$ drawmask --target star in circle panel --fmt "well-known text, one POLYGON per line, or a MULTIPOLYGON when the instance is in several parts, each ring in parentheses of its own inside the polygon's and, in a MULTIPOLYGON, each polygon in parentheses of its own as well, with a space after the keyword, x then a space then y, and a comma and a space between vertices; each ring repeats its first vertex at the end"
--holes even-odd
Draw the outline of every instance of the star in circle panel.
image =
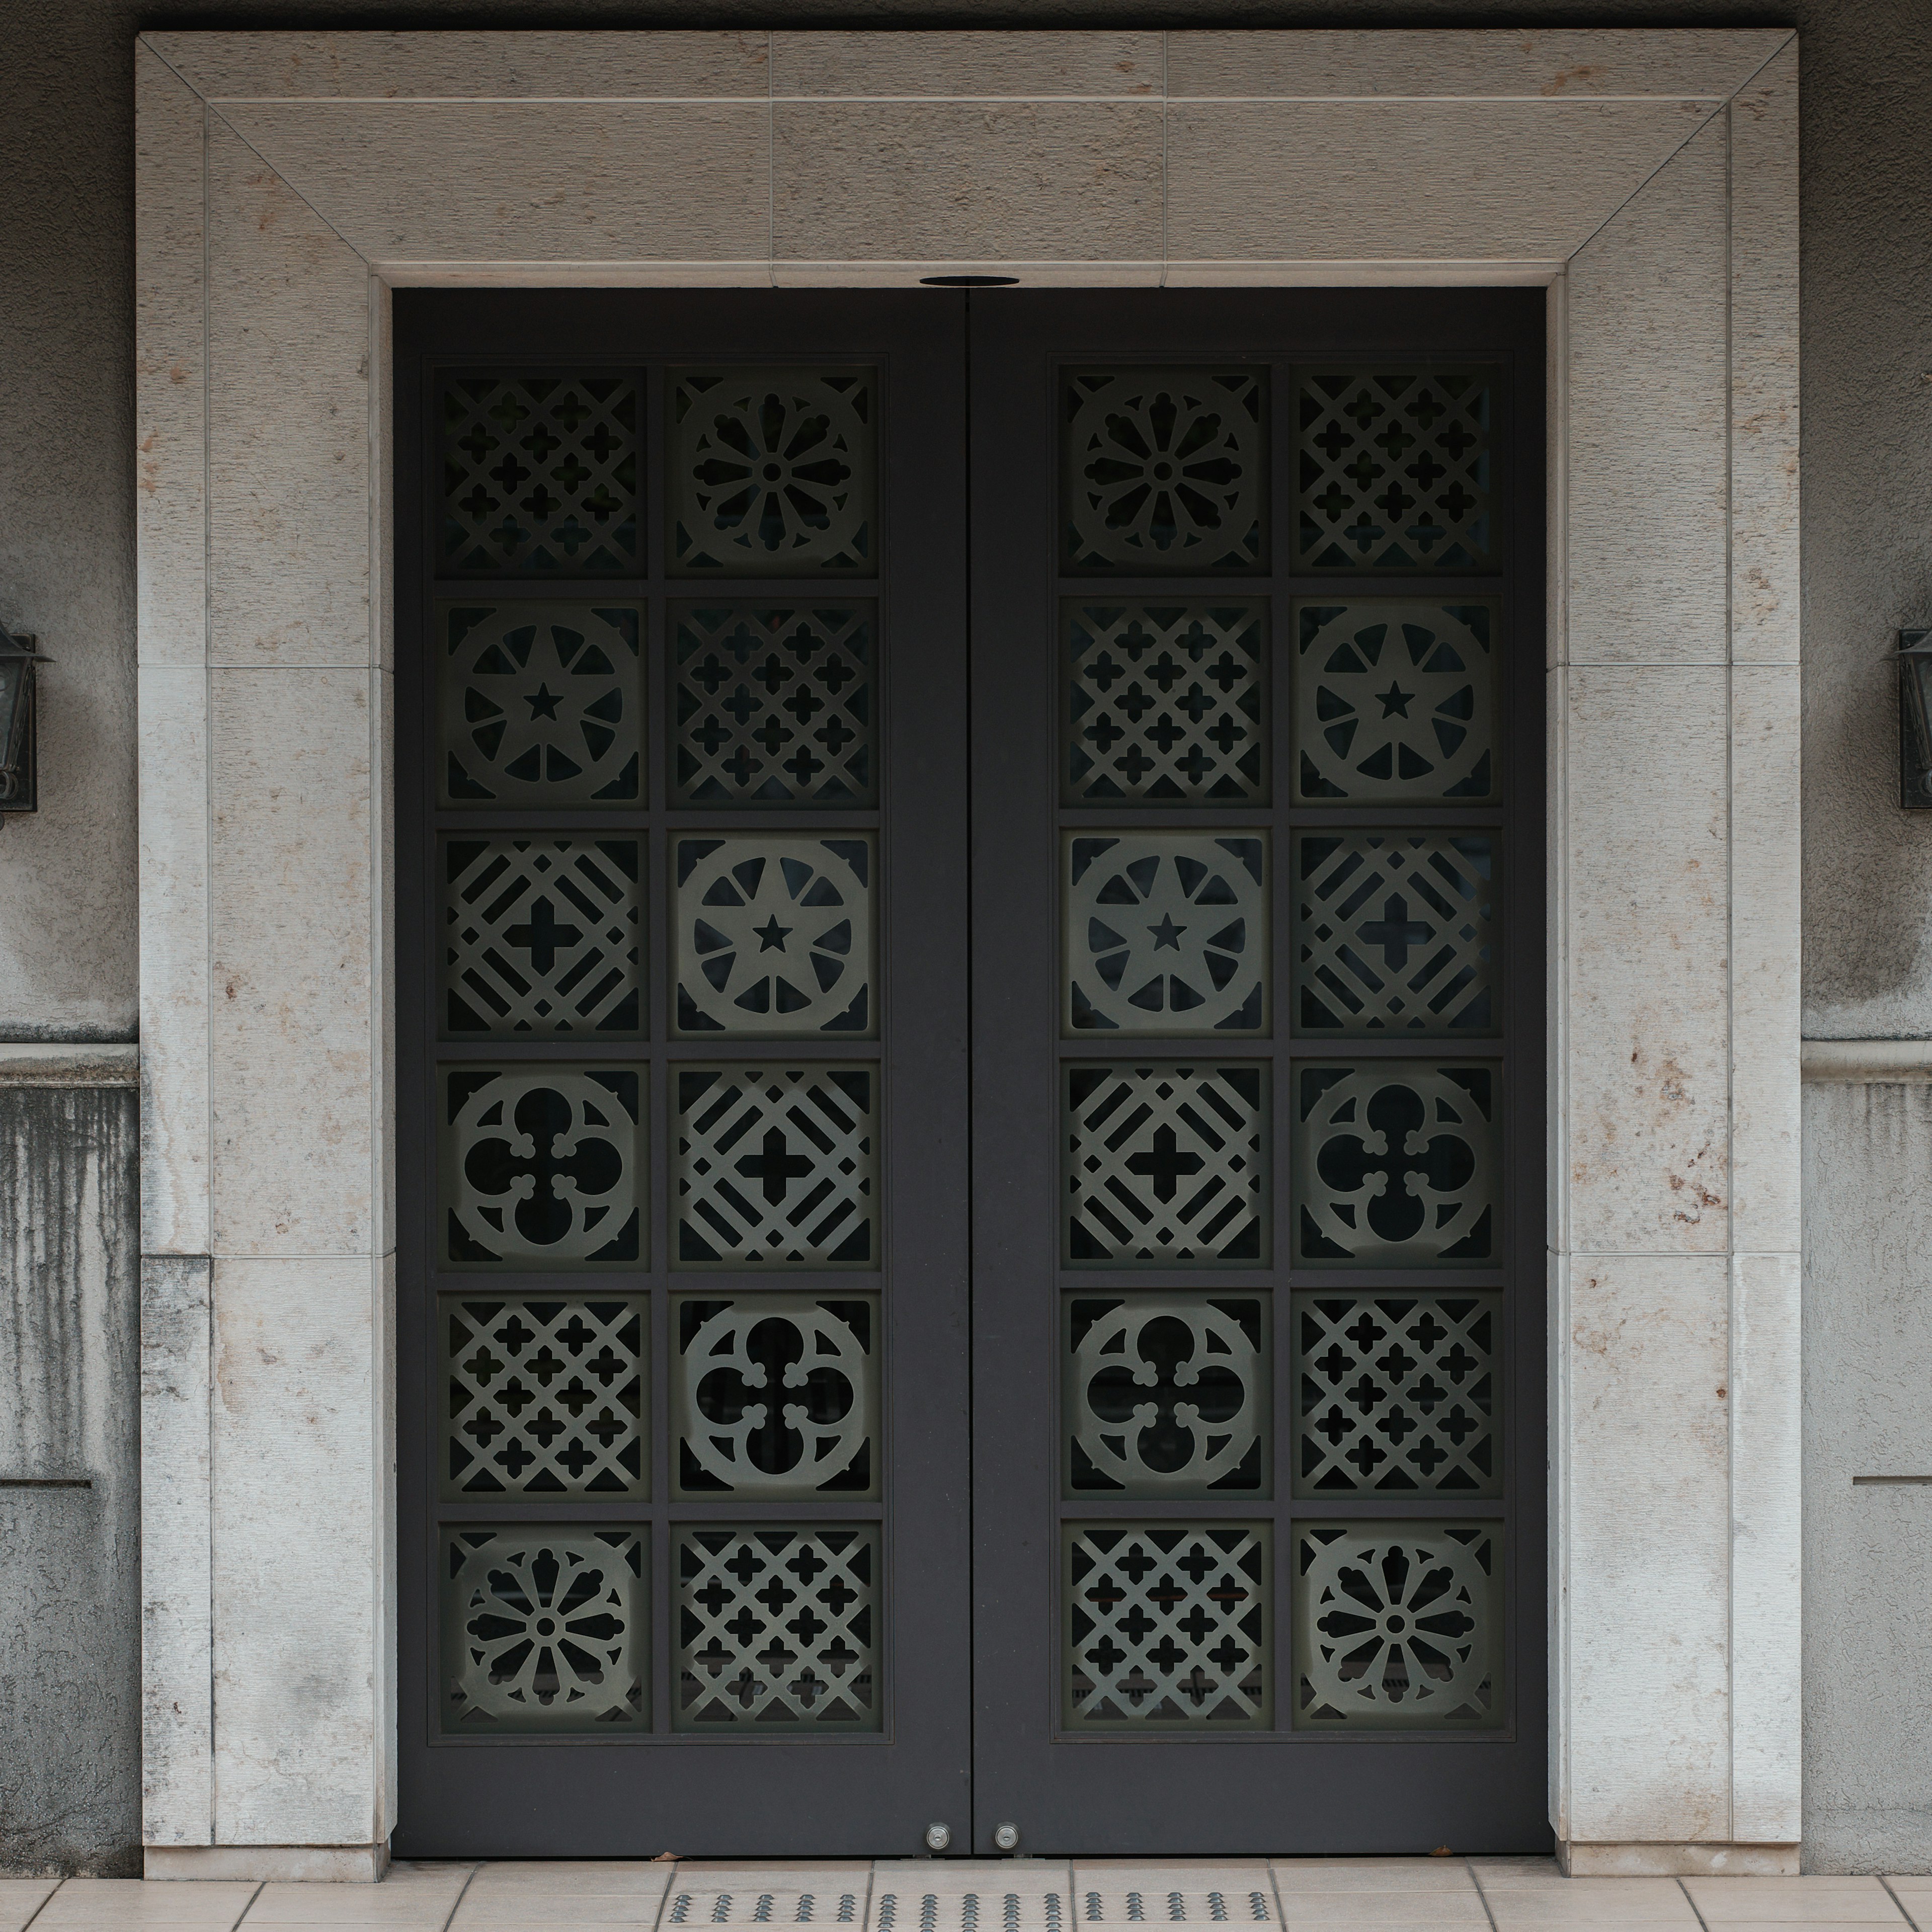
POLYGON ((668 501, 670 574, 674 577, 871 575, 878 569, 874 443, 876 375, 871 368, 765 368, 673 370, 668 379, 670 412, 668 501))
POLYGON ((1499 542, 1493 510, 1492 430, 1497 370, 1490 364, 1456 368, 1305 368, 1297 371, 1295 550, 1298 567, 1320 570, 1493 571, 1499 567, 1499 542))
POLYGON ((715 1066, 678 1065, 675 1076, 674 1266, 681 1269, 871 1269, 878 1267, 877 1066, 816 1064, 790 1068, 748 1066, 740 1062, 715 1066))
POLYGON ((803 1498, 820 1494, 871 1497, 878 1495, 877 1299, 763 1294, 724 1300, 684 1296, 674 1298, 673 1427, 678 1448, 673 1489, 681 1496, 729 1494, 803 1498))
POLYGON ((1063 605, 1066 694, 1063 800, 1068 804, 1165 804, 1220 806, 1268 803, 1270 795, 1268 713, 1268 610, 1265 604, 1135 602, 1108 604, 1084 598, 1063 605))
POLYGON ((1258 831, 1211 834, 1137 832, 1112 836, 1075 832, 1066 836, 1064 897, 1066 988, 1062 1022, 1068 1035, 1120 1030, 1180 1037, 1213 1034, 1262 1036, 1268 1029, 1268 835, 1258 831))
POLYGON ((1293 1724, 1297 1730, 1492 1730, 1503 1722, 1501 1588, 1503 1537, 1499 1524, 1381 1521, 1355 1524, 1312 1522, 1299 1526, 1295 1536, 1292 1612, 1296 1683, 1293 1724))
POLYGON ((875 1036, 878 1022, 873 989, 872 887, 876 842, 868 833, 832 838, 768 834, 680 837, 673 840, 677 920, 675 1031, 684 1036, 734 1034, 780 1038, 875 1036))
POLYGON ((1300 1266, 1393 1269, 1495 1266, 1500 1252, 1498 1063, 1373 1060, 1349 1064, 1301 1062, 1295 1069, 1296 1116, 1292 1150, 1297 1218, 1294 1260, 1300 1266))
POLYGON ((644 1538, 631 1528, 462 1526, 442 1532, 442 1727, 446 1732, 476 1736, 505 1732, 604 1735, 647 1727, 650 1649, 644 1538))
POLYGON ((758 808, 868 808, 877 803, 873 663, 874 606, 869 603, 803 607, 724 602, 673 605, 670 618, 674 680, 672 758, 673 805, 758 808))
POLYGON ((448 603, 438 605, 439 803, 446 807, 635 807, 642 802, 641 614, 638 606, 554 602, 448 603))
POLYGON ((604 1065, 523 1064, 498 1067, 459 1066, 445 1069, 440 1164, 446 1264, 462 1272, 633 1268, 642 1262, 645 1202, 640 1069, 604 1065))
POLYGON ((1138 1500, 1204 1498, 1232 1492, 1262 1498, 1271 1492, 1268 1303, 1264 1297, 1167 1292, 1065 1298, 1064 1486, 1069 1497, 1108 1493, 1138 1500))
POLYGON ((1070 370, 1063 379, 1063 557, 1072 572, 1118 574, 1251 572, 1266 567, 1268 380, 1264 371, 1238 368, 1192 369, 1170 366, 1070 370))
POLYGON ((1065 1070, 1063 1261, 1072 1268, 1264 1267, 1270 1260, 1268 1066, 1262 1061, 1210 1066, 1069 1065, 1065 1070))
POLYGON ((1298 803, 1489 803, 1501 796, 1501 774, 1494 754, 1496 659, 1501 612, 1493 600, 1447 604, 1418 599, 1382 599, 1325 604, 1299 601, 1294 607, 1294 796, 1298 803))

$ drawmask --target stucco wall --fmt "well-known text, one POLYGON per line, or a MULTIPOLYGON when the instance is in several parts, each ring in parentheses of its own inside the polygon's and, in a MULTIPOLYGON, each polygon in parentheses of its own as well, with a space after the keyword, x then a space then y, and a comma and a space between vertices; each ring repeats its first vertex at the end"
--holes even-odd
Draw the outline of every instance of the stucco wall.
MULTIPOLYGON (((569 4, 202 4, 182 16, 82 0, 0 0, 10 71, 0 140, 0 621, 37 632, 60 663, 48 678, 40 815, 0 830, 0 1037, 128 1038, 134 1009, 132 509, 140 467, 131 439, 132 41, 142 26, 762 24, 1001 26, 1118 22, 1270 25, 1795 24, 1804 35, 1807 1032, 1932 1037, 1932 823, 1897 812, 1887 638, 1897 624, 1932 617, 1932 188, 1913 133, 1932 80, 1932 35, 1923 0, 1810 0, 1800 5, 1596 0, 1192 5, 1183 0, 935 6, 924 0, 817 5, 808 0, 718 0, 674 6, 592 0, 569 4)), ((1932 1331, 1865 1320, 1870 1295, 1910 1296, 1906 1257, 1932 1249, 1924 1132, 1869 1132, 1856 1088, 1808 1112, 1813 1235, 1808 1280, 1815 1349, 1807 1382, 1813 1535, 1808 1608, 1808 1834, 1824 1861, 1910 1855, 1932 1863, 1932 1796, 1922 1792, 1922 1730, 1904 1695, 1864 1706, 1853 1694, 1862 1631, 1895 1633, 1887 1675, 1910 1684, 1932 1683, 1932 1648, 1919 1608, 1921 1529, 1876 1539, 1859 1564, 1820 1561, 1834 1514, 1859 1387, 1882 1366, 1906 1390, 1932 1387, 1932 1331)), ((40 1672, 48 1730, 93 1733, 105 1784, 121 1794, 76 1830, 101 1856, 127 1840, 137 1776, 130 1732, 102 1718, 73 1678, 40 1672)), ((125 1562, 104 1514, 45 1516, 46 1557, 21 1585, 52 1600, 125 1562)), ((80 1376, 133 1403, 106 1326, 73 1329, 47 1318, 26 1324, 34 1353, 20 1372, 54 1385, 80 1376)), ((103 1618, 92 1675, 134 1694, 134 1633, 103 1618)), ((28 1160, 0 1210, 18 1220, 41 1197, 28 1160)), ((68 1160, 78 1123, 53 1125, 44 1160, 68 1160)), ((9 1292, 29 1301, 54 1292, 15 1264, 9 1292)), ((1887 1509, 1932 1508, 1932 1491, 1912 1491, 1887 1509)))

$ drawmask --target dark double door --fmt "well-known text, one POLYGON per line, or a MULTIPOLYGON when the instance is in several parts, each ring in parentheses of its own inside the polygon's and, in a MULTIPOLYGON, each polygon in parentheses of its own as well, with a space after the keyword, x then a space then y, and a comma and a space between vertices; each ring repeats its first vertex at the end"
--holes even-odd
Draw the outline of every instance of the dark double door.
POLYGON ((1535 1850, 1544 1843, 1540 306, 1516 292, 901 292, 399 296, 398 300, 400 1855, 917 1854, 943 1824, 952 1850, 1060 1853, 1535 1850))

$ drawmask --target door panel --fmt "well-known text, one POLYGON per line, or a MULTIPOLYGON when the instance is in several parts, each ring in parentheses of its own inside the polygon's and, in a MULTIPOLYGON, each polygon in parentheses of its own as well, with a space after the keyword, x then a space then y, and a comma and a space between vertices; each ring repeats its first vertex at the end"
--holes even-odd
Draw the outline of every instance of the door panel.
POLYGON ((397 297, 398 1106, 401 1856, 914 1852, 930 1820, 968 1816, 969 1637, 968 1570, 964 554, 962 297, 583 293, 397 297))
POLYGON ((1546 1849, 1543 1586, 1541 298, 1435 291, 981 295, 972 308, 976 1846, 1006 1822, 1042 1853, 1523 1851, 1546 1849))

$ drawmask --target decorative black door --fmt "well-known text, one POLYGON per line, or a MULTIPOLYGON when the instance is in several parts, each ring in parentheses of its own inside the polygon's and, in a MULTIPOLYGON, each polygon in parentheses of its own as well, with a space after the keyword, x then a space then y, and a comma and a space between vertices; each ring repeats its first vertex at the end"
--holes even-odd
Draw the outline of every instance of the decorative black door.
POLYGON ((1546 1850, 1543 1528, 1542 297, 1537 292, 1024 293, 975 298, 972 321, 976 1844, 1101 1854, 1546 1850))

